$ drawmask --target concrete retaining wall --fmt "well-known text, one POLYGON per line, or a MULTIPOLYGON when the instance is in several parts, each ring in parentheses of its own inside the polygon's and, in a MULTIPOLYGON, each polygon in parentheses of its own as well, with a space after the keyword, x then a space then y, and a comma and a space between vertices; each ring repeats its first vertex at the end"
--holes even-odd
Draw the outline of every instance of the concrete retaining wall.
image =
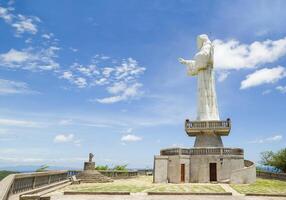
POLYGON ((256 168, 254 163, 253 162, 249 161, 245 160, 247 161, 245 161, 248 167, 245 167, 241 169, 233 170, 231 174, 230 183, 239 184, 245 184, 254 183, 256 180, 256 168), (250 162, 253 164, 251 165, 250 166, 250 162))

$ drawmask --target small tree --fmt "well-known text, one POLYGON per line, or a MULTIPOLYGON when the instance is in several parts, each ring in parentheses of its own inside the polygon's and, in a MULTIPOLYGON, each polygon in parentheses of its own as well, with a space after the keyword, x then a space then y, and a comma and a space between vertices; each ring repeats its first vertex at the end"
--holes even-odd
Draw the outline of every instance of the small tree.
POLYGON ((45 164, 46 165, 41 165, 37 170, 36 168, 36 172, 41 172, 48 171, 46 170, 50 167, 49 166, 45 164))
POLYGON ((127 167, 127 163, 126 165, 116 165, 113 169, 113 170, 122 171, 128 171, 127 167))
POLYGON ((262 152, 261 155, 261 162, 262 164, 272 166, 281 170, 286 173, 286 148, 280 150, 276 153, 275 153, 271 151, 262 152))
POLYGON ((100 166, 96 166, 95 169, 98 170, 108 170, 109 169, 108 165, 98 165, 100 166))

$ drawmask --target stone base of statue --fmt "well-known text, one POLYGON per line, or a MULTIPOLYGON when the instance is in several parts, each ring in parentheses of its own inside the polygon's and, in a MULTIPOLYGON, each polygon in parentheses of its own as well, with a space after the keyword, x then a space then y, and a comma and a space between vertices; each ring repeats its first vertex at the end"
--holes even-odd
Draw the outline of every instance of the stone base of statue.
POLYGON ((221 136, 229 134, 231 127, 230 119, 223 121, 192 121, 186 120, 185 127, 186 132, 189 136, 196 137, 194 148, 170 148, 161 150, 160 155, 154 156, 154 183, 182 183, 186 182, 201 183, 216 182, 242 184, 255 182, 256 178, 256 168, 254 163, 244 159, 244 153, 243 149, 237 148, 225 148, 222 143, 221 136))
POLYGON ((160 155, 154 157, 154 183, 186 183, 190 182, 195 183, 206 183, 210 182, 231 183, 235 183, 242 184, 255 182, 256 178, 256 171, 255 164, 249 160, 244 160, 243 149, 237 148, 206 147, 200 147, 198 148, 170 148, 161 150, 160 155))
POLYGON ((77 178, 82 180, 81 181, 81 182, 86 183, 100 183, 113 182, 113 179, 110 178, 101 174, 101 173, 96 170, 95 169, 95 162, 84 162, 84 170, 77 175, 77 178))
POLYGON ((95 162, 84 162, 84 170, 94 170, 95 168, 95 162))

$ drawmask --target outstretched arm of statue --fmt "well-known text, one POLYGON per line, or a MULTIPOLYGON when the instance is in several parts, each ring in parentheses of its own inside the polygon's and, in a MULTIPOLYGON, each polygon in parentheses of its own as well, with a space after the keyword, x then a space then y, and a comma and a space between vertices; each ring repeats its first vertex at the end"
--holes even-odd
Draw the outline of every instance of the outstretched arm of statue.
POLYGON ((182 58, 180 58, 178 59, 180 63, 186 65, 187 67, 187 71, 188 75, 194 76, 197 75, 199 70, 196 68, 196 61, 194 60, 186 60, 182 58))
POLYGON ((187 65, 193 67, 194 67, 195 62, 194 64, 195 61, 193 60, 186 60, 182 58, 179 58, 178 61, 182 64, 187 65))

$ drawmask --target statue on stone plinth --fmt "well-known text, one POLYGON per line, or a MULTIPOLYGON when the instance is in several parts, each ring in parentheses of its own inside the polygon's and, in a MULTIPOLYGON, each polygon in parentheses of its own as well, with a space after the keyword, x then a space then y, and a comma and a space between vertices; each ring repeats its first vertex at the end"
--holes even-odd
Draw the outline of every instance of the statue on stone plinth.
POLYGON ((89 162, 92 162, 92 160, 94 156, 94 154, 90 153, 89 154, 89 162))
POLYGON ((179 62, 187 66, 188 74, 192 76, 198 76, 198 84, 197 88, 198 92, 197 101, 198 101, 197 114, 197 121, 212 120, 219 120, 219 115, 216 96, 214 75, 213 66, 213 61, 214 49, 213 45, 206 34, 202 34, 197 37, 197 47, 198 51, 195 55, 193 60, 186 60, 182 58, 179 58, 179 62))

